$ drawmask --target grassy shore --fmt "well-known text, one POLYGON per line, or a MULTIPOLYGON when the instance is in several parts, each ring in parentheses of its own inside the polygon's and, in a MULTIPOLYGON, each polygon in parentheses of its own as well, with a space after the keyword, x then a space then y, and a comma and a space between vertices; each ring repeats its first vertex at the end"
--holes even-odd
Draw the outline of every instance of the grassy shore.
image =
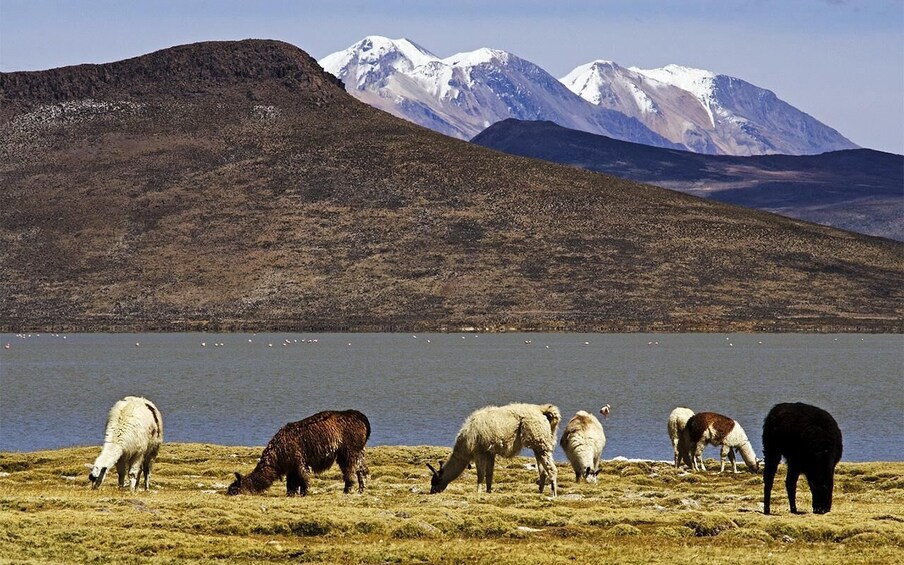
POLYGON ((475 493, 475 472, 467 471, 442 494, 429 496, 429 472, 423 463, 447 456, 448 449, 432 447, 378 447, 369 449, 370 485, 364 495, 343 495, 341 479, 336 468, 315 479, 307 498, 285 498, 284 483, 276 483, 265 495, 230 497, 223 495, 234 471, 251 471, 262 448, 166 443, 157 463, 150 493, 119 491, 113 470, 101 490, 89 489, 85 464, 93 461, 100 449, 96 447, 25 453, 0 453, 0 562, 84 563, 211 561, 227 562, 406 563, 492 562, 497 563, 687 563, 692 562, 904 563, 904 463, 840 463, 837 472, 833 512, 820 516, 809 514, 810 497, 802 479, 797 502, 807 515, 789 514, 782 475, 777 478, 773 502, 776 516, 762 515, 762 475, 687 473, 662 463, 605 461, 598 485, 575 484, 569 465, 560 462, 560 495, 556 500, 536 492, 532 457, 498 461, 493 494, 475 493))

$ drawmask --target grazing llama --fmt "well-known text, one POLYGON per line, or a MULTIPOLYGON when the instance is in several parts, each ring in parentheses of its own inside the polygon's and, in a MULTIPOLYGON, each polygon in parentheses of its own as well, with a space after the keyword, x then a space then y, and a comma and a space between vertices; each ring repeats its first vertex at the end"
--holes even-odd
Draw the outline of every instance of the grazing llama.
POLYGON ((278 431, 266 446, 255 469, 245 477, 235 472, 235 481, 228 487, 227 494, 259 493, 269 488, 275 480, 285 476, 287 496, 306 495, 312 475, 321 473, 337 462, 340 467, 345 485, 344 492, 348 495, 357 477, 358 493, 364 492, 368 470, 365 463, 365 445, 371 433, 370 423, 365 415, 355 410, 340 411, 323 411, 297 422, 288 423, 278 431))
POLYGON ((676 407, 670 414, 667 424, 667 429, 673 448, 674 464, 677 469, 681 463, 685 463, 689 468, 693 468, 688 437, 684 432, 687 422, 694 414, 693 410, 683 407, 676 407))
POLYGON ((764 513, 769 515, 771 492, 775 475, 782 457, 786 458, 787 466, 786 487, 791 513, 797 513, 796 500, 796 486, 801 473, 805 474, 812 496, 812 506, 814 514, 823 514, 831 511, 835 467, 841 458, 843 449, 841 432, 835 419, 824 409, 802 403, 779 403, 772 408, 765 419, 763 427, 764 471, 764 513))
POLYGON ((451 455, 445 463, 440 462, 439 470, 427 464, 432 473, 430 494, 441 493, 449 483, 457 478, 473 460, 476 466, 478 489, 485 480, 487 494, 492 491, 495 456, 514 457, 526 448, 533 450, 537 462, 539 491, 542 493, 548 479, 553 497, 557 492, 557 471, 553 457, 557 427, 561 417, 557 407, 550 404, 541 405, 517 403, 499 407, 489 406, 477 410, 465 420, 459 432, 451 455))
POLYGON ((745 462, 748 470, 755 473, 759 470, 759 462, 744 430, 735 420, 713 412, 702 412, 696 414, 689 419, 685 428, 692 454, 692 469, 705 471, 702 455, 706 444, 720 447, 720 473, 724 472, 726 454, 732 465, 732 472, 737 473, 734 449, 738 450, 745 462))
POLYGON ((88 477, 95 489, 101 486, 109 468, 115 465, 117 470, 119 487, 123 488, 128 477, 130 490, 135 491, 142 474, 144 490, 148 491, 151 471, 163 440, 163 423, 161 413, 151 401, 141 397, 128 396, 114 404, 108 414, 102 451, 93 464, 87 466, 92 469, 88 477))
POLYGON ((596 417, 586 411, 578 411, 566 426, 561 439, 560 444, 573 468, 576 482, 585 481, 591 483, 597 482, 601 455, 606 443, 606 439, 602 425, 596 417))

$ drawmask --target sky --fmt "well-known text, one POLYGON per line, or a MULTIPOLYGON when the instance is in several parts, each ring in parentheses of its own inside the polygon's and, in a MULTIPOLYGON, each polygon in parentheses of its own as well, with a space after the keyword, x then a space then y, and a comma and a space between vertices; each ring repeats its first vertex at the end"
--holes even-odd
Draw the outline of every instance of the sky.
POLYGON ((626 67, 657 68, 673 63, 734 76, 774 92, 782 99, 833 128, 863 147, 904 154, 904 0, 444 0, 216 1, 194 0, 122 1, 0 0, 0 71, 40 70, 73 64, 110 62, 185 43, 253 38, 279 39, 295 45, 317 58, 348 47, 369 34, 409 39, 442 57, 483 47, 503 49, 538 65, 559 78, 573 68, 596 59, 608 59, 626 67))

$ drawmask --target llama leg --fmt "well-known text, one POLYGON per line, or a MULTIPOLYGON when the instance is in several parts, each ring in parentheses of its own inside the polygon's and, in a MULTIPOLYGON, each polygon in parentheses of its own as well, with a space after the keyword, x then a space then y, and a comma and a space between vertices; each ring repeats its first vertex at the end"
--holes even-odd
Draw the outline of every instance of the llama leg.
POLYGON ((770 457, 769 455, 765 455, 764 470, 764 514, 770 514, 771 493, 776 473, 781 457, 770 457))
POLYGON ((342 462, 340 459, 340 467, 343 471, 343 477, 346 478, 346 494, 349 493, 356 478, 358 485, 358 492, 359 494, 364 492, 366 480, 368 474, 368 470, 365 461, 365 454, 362 448, 361 453, 348 454, 346 467, 342 468, 342 462))
POLYGON ((484 482, 485 476, 487 454, 480 453, 475 456, 475 463, 477 478, 477 492, 481 491, 480 490, 480 485, 484 482))
POLYGON ((495 456, 496 455, 492 454, 487 457, 485 476, 486 484, 486 491, 488 494, 491 493, 495 462, 495 456))
POLYGON ((299 481, 298 492, 300 496, 307 496, 311 475, 307 470, 302 470, 299 476, 299 481))
POLYGON ((541 457, 539 453, 535 451, 535 457, 538 473, 538 479, 537 483, 539 487, 539 492, 543 493, 546 483, 546 474, 544 466, 541 457))
POLYGON ((705 446, 705 442, 701 441, 694 445, 694 455, 693 459, 694 465, 694 470, 701 470, 705 472, 706 470, 705 466, 703 462, 703 454, 705 446))
POLYGON ((729 459, 732 465, 732 470, 734 474, 737 474, 736 459, 737 454, 735 450, 736 449, 730 449, 729 452, 729 459))
POLYGON ((128 461, 124 458, 126 457, 122 457, 117 461, 116 466, 118 477, 118 485, 120 489, 124 488, 126 484, 126 480, 128 475, 128 461))
POLYGON ((354 475, 355 461, 346 450, 341 450, 337 455, 337 463, 340 468, 344 482, 343 494, 349 494, 354 483, 354 475))
POLYGON ((693 470, 692 453, 692 446, 686 433, 682 433, 678 439, 678 455, 679 465, 683 462, 689 469, 693 470))
POLYGON ((786 488, 791 512, 795 514, 798 513, 796 505, 796 492, 797 484, 801 471, 799 467, 790 463, 788 465, 786 481, 786 488))
POLYGON ((129 478, 129 485, 130 491, 135 492, 137 488, 142 466, 142 461, 136 457, 131 463, 128 474, 129 478))
POLYGON ((674 463, 675 468, 679 468, 679 462, 680 458, 679 453, 679 442, 678 437, 671 441, 673 445, 674 463))
POLYGON ((154 462, 153 458, 149 457, 145 459, 143 467, 144 479, 144 488, 147 492, 149 489, 150 479, 149 479, 151 472, 153 468, 154 462))
POLYGON ((719 474, 724 472, 725 465, 725 461, 726 455, 733 463, 733 454, 732 449, 728 446, 724 444, 720 446, 720 469, 719 474))
POLYGON ((289 471, 286 475, 286 495, 290 497, 295 496, 298 492, 300 482, 299 477, 299 473, 296 471, 289 471))
POLYGON ((369 475, 369 470, 367 466, 364 453, 362 452, 361 456, 356 460, 356 464, 355 466, 358 485, 358 492, 359 494, 364 492, 366 485, 366 481, 369 475))
POLYGON ((539 490, 542 494, 547 478, 549 481, 551 493, 553 497, 557 497, 557 469, 551 452, 545 452, 541 454, 535 452, 535 457, 538 464, 538 469, 540 473, 539 490))

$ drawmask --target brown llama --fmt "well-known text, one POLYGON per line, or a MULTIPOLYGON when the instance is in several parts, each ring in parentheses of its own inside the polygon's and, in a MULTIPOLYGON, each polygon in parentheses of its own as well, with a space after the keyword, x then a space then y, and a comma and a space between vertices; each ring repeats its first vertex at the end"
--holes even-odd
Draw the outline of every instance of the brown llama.
POLYGON ((329 469, 336 461, 342 472, 345 485, 344 492, 348 495, 357 477, 359 494, 364 491, 366 478, 369 473, 365 463, 365 445, 371 433, 370 423, 364 414, 355 410, 340 411, 323 411, 297 422, 288 423, 278 431, 263 450, 260 460, 254 470, 245 477, 236 472, 236 480, 228 487, 227 494, 259 493, 269 488, 274 481, 286 477, 287 496, 306 495, 311 477, 329 469))

